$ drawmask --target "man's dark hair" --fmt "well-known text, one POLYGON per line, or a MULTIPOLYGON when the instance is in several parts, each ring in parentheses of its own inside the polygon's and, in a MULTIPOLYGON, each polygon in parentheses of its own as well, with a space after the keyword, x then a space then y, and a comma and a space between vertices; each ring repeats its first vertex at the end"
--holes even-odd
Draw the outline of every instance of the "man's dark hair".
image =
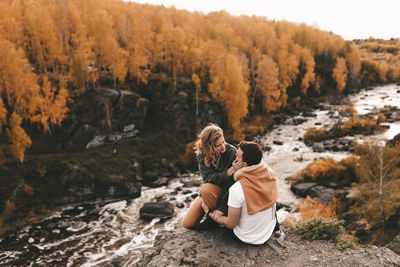
POLYGON ((261 148, 257 143, 253 142, 251 142, 243 141, 239 143, 239 147, 243 152, 242 161, 247 163, 248 166, 255 165, 260 163, 263 155, 262 149, 261 148))

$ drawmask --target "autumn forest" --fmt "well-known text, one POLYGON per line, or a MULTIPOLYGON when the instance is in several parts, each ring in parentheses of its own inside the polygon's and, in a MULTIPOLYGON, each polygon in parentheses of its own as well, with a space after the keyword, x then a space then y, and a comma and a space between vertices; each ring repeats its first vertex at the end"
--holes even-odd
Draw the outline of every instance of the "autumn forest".
POLYGON ((0 130, 2 135, 6 134, 13 157, 22 161, 26 150, 32 142, 24 127, 28 125, 39 125, 45 134, 49 134, 67 117, 69 104, 78 96, 96 88, 101 81, 108 80, 116 87, 128 81, 146 84, 151 73, 164 73, 172 77, 176 88, 177 77, 185 76, 191 79, 199 93, 208 94, 222 106, 227 115, 230 128, 240 136, 240 123, 248 115, 277 112, 294 101, 310 96, 321 94, 326 90, 334 88, 340 93, 373 83, 396 81, 400 76, 400 58, 393 51, 399 49, 399 42, 386 46, 378 61, 367 53, 374 48, 374 42, 359 45, 346 41, 340 36, 308 26, 284 21, 272 21, 262 17, 232 16, 225 12, 214 12, 206 15, 168 8, 107 0, 58 0, 5 0, 0 2, 0 130))

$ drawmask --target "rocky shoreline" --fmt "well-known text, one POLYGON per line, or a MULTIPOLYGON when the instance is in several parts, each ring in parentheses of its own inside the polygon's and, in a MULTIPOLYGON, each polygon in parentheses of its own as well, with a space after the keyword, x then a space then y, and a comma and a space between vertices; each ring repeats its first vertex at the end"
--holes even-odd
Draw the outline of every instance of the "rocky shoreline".
POLYGON ((357 249, 349 248, 345 250, 340 250, 330 241, 319 240, 310 242, 293 233, 287 232, 287 238, 282 242, 272 238, 265 244, 258 246, 245 244, 238 241, 226 230, 222 229, 215 230, 191 231, 185 230, 178 226, 176 230, 169 232, 162 232, 157 236, 154 247, 143 252, 143 256, 139 262, 135 263, 136 266, 283 266, 346 266, 350 267, 357 266, 400 266, 400 256, 385 247, 370 246, 357 249))

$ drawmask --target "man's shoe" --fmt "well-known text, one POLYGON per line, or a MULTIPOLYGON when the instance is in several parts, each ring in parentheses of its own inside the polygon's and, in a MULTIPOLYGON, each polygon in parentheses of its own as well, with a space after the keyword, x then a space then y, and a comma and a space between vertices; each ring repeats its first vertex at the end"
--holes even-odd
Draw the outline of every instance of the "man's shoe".
POLYGON ((277 240, 283 241, 285 239, 286 235, 282 230, 279 230, 277 231, 273 234, 274 238, 279 239, 277 240))

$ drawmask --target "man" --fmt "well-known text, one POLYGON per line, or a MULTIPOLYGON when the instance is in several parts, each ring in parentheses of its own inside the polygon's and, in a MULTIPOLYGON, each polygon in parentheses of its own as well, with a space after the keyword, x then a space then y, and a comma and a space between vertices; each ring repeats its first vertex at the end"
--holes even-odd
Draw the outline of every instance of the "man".
MULTIPOLYGON (((228 216, 223 216, 222 211, 216 210, 208 215, 219 224, 227 228, 232 229, 234 234, 243 242, 251 244, 262 244, 266 242, 275 230, 279 230, 279 226, 277 223, 275 205, 278 195, 278 191, 275 174, 267 165, 261 161, 263 154, 259 145, 253 142, 241 142, 236 153, 236 158, 234 163, 242 163, 241 168, 234 173, 235 184, 231 186, 229 190, 228 207, 228 216)), ((283 232, 279 231, 276 236, 281 235, 280 238, 284 238, 283 232)))

